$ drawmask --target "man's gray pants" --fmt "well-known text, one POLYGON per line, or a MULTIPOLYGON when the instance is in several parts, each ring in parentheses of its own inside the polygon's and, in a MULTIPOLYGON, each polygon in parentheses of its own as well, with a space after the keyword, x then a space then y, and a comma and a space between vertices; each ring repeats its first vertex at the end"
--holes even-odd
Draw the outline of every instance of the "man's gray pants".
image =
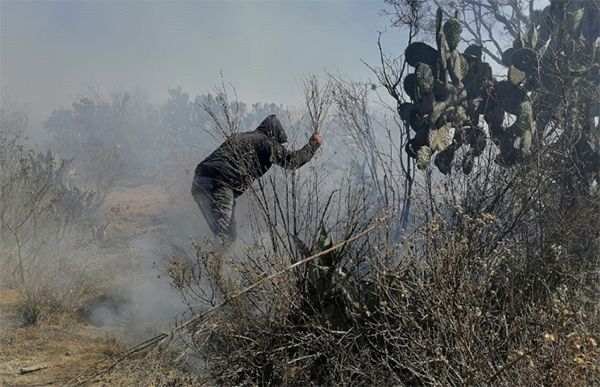
POLYGON ((235 201, 233 190, 226 185, 211 177, 201 176, 195 176, 192 186, 192 194, 214 235, 221 237, 226 237, 231 241, 236 240, 235 201))

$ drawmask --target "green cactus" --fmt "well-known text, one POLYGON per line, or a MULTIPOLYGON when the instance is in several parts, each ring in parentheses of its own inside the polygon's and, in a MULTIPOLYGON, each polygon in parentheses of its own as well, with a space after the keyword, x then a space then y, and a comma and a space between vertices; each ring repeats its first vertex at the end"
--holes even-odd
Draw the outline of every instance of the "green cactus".
POLYGON ((429 122, 422 115, 415 113, 413 114, 412 114, 409 120, 410 125, 413 130, 418 133, 424 132, 428 130, 429 122))
POLYGON ((398 112, 400 116, 403 121, 410 121, 411 117, 415 111, 416 107, 413 103, 403 103, 398 106, 398 112))
POLYGON ((466 74, 468 70, 468 65, 465 59, 466 68, 463 72, 463 60, 460 55, 457 51, 450 51, 448 59, 448 71, 451 80, 454 85, 458 87, 462 87, 462 79, 466 74))
POLYGON ((409 97, 414 101, 418 101, 419 99, 418 87, 418 83, 416 74, 412 73, 413 74, 410 74, 405 77, 403 82, 404 90, 409 97))
POLYGON ((507 129, 506 132, 515 136, 522 136, 524 133, 533 131, 534 122, 533 124, 533 113, 531 103, 528 101, 523 101, 519 106, 519 108, 516 114, 516 119, 514 123, 507 129))
POLYGON ((462 30, 462 26, 460 22, 457 18, 451 18, 446 21, 443 27, 443 31, 446 38, 447 43, 450 50, 455 50, 459 43, 461 38, 462 30))
MULTIPOLYGON (((550 6, 540 12, 533 12, 529 31, 520 31, 512 46, 502 53, 502 61, 508 68, 506 80, 494 80, 490 64, 482 61, 482 46, 470 45, 461 56, 456 49, 461 39, 462 27, 456 16, 444 22, 442 9, 438 9, 436 16, 436 49, 420 42, 410 43, 405 52, 406 61, 417 70, 404 79, 404 88, 415 104, 403 104, 397 108, 403 120, 408 121, 415 134, 406 146, 408 156, 417 159, 418 168, 427 168, 432 154, 437 153, 434 164, 443 173, 449 173, 456 151, 463 145, 468 147, 462 162, 463 173, 469 173, 487 146, 487 136, 479 120, 482 114, 487 125, 490 140, 500 151, 496 160, 500 165, 509 166, 527 159, 532 150, 536 123, 532 101, 538 101, 541 94, 546 105, 559 105, 565 86, 583 90, 578 85, 586 85, 600 82, 600 49, 595 42, 600 36, 600 10, 589 2, 550 0, 550 6), (505 121, 507 112, 517 117, 512 125, 508 126, 505 121)), ((584 109, 592 117, 598 109, 584 109)), ((594 92, 586 90, 586 95, 593 96, 594 92)))
POLYGON ((495 98, 500 107, 512 114, 518 114, 520 110, 520 104, 527 100, 527 96, 525 90, 507 80, 497 82, 494 86, 494 92, 495 98))
POLYGON ((502 53, 502 62, 505 66, 510 67, 512 64, 512 56, 516 49, 512 47, 511 47, 507 49, 502 53))
POLYGON ((434 78, 430 66, 423 63, 418 63, 416 67, 415 73, 416 77, 418 91, 421 96, 431 93, 433 89, 434 78))
POLYGON ((447 99, 449 95, 450 91, 447 84, 438 80, 434 81, 433 91, 436 101, 442 101, 447 99))
POLYGON ((440 8, 438 8, 436 12, 436 25, 435 23, 436 29, 436 35, 437 35, 442 31, 443 13, 442 9, 440 8))
POLYGON ((417 167, 420 169, 426 169, 429 165, 431 156, 433 152, 432 151, 430 147, 426 145, 424 145, 417 150, 417 167))
POLYGON ((436 63, 438 59, 438 51, 432 47, 424 43, 418 42, 413 42, 406 48, 405 53, 405 58, 407 63, 415 68, 419 63, 424 63, 430 65, 432 65, 436 63))
MULTIPOLYGON (((321 256, 317 264, 313 262, 307 265, 306 277, 302 287, 307 301, 306 305, 313 310, 317 307, 323 311, 322 315, 329 325, 338 328, 346 327, 350 310, 354 313, 362 313, 364 308, 360 298, 360 285, 356 278, 347 274, 340 265, 342 256, 340 250, 335 250, 321 256)), ((333 245, 332 239, 325 226, 321 225, 315 249, 311 251, 302 240, 296 236, 291 236, 299 251, 304 255, 309 255, 330 249, 333 245)))
POLYGON ((508 71, 507 78, 512 84, 517 85, 521 84, 525 79, 526 76, 524 72, 511 65, 508 71))
POLYGON ((438 153, 434 159, 434 163, 438 170, 445 175, 449 173, 451 169, 453 159, 456 151, 459 146, 455 141, 443 151, 438 153))
POLYGON ((447 123, 452 117, 456 109, 455 107, 450 105, 450 96, 447 101, 441 101, 434 104, 432 112, 429 116, 428 124, 428 128, 436 127, 440 127, 447 123))
POLYGON ((435 97, 433 93, 429 93, 424 96, 421 97, 420 101, 416 106, 417 108, 417 112, 422 115, 427 115, 433 112, 433 111, 435 104, 435 97))
POLYGON ((521 48, 513 51, 511 55, 510 61, 513 66, 521 71, 525 73, 535 73, 538 69, 538 65, 539 60, 536 53, 532 49, 528 48, 521 48))
POLYGON ((482 57, 482 47, 478 45, 469 45, 465 50, 463 54, 464 55, 469 58, 471 58, 475 60, 480 61, 482 57))
MULTIPOLYGON (((319 235, 317 243, 319 251, 324 251, 330 249, 333 245, 333 241, 329 233, 326 229, 324 224, 321 224, 319 235)), ((338 266, 341 256, 332 251, 320 257, 320 263, 322 266, 329 267, 338 266)))
POLYGON ((539 38, 539 34, 538 31, 536 27, 533 27, 530 32, 529 35, 529 46, 534 49, 538 47, 539 38))
POLYGON ((445 150, 452 142, 453 138, 452 129, 449 124, 445 124, 445 125, 438 129, 434 129, 429 131, 428 140, 429 146, 432 151, 436 151, 440 152, 445 150))
POLYGON ((468 122, 469 118, 466 107, 462 104, 457 106, 454 115, 454 120, 453 120, 455 124, 462 126, 463 123, 468 122))
POLYGON ((521 138, 520 148, 521 154, 522 156, 526 156, 530 155, 531 151, 532 137, 532 130, 525 130, 522 135, 521 138))

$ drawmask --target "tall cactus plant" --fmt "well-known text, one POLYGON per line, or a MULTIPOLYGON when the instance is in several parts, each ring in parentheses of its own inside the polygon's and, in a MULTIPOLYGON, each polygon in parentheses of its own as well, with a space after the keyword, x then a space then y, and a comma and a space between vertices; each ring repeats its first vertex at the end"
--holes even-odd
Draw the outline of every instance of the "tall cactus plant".
MULTIPOLYGON (((443 20, 443 11, 439 8, 436 17, 436 49, 422 42, 411 43, 405 50, 405 60, 415 71, 404 78, 404 88, 411 101, 399 104, 398 111, 402 119, 408 123, 413 133, 405 148, 408 155, 416 160, 417 167, 424 169, 429 166, 432 156, 437 169, 445 175, 450 172, 457 151, 464 146, 462 169, 467 175, 472 170, 475 160, 487 148, 488 140, 498 148, 497 163, 508 166, 528 159, 537 142, 542 141, 543 135, 536 136, 536 131, 545 131, 568 88, 584 88, 597 97, 600 77, 600 50, 597 40, 600 35, 600 5, 593 1, 586 2, 562 0, 554 0, 542 11, 533 13, 531 27, 527 34, 521 34, 503 54, 502 59, 508 69, 506 79, 493 78, 491 65, 482 60, 482 47, 471 45, 460 54, 458 48, 462 31, 461 23, 456 16, 443 20), (515 116, 514 122, 507 124, 507 113, 515 116)), ((597 129, 598 105, 593 96, 582 109, 587 121, 581 123, 584 132, 593 137, 591 132, 597 129)), ((599 159, 599 149, 590 142, 582 145, 593 158, 599 159)))

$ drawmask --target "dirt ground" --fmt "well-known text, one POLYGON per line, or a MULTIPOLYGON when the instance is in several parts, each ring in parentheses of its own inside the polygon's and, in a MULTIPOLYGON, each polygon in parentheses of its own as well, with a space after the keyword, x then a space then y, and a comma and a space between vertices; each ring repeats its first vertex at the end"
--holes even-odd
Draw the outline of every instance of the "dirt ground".
POLYGON ((88 325, 82 322, 56 321, 52 322, 46 321, 37 326, 20 327, 18 323, 19 317, 17 309, 19 298, 18 293, 6 288, 1 288, 0 296, 0 384, 8 386, 21 386, 64 385, 88 368, 98 362, 107 360, 111 354, 118 352, 120 347, 116 341, 100 329, 88 325), (48 366, 48 368, 27 374, 20 375, 19 369, 40 365, 48 366))
MULTIPOLYGON (((113 372, 89 380, 77 377, 87 373, 99 363, 109 365, 115 354, 127 347, 119 342, 112 331, 104 327, 93 326, 79 317, 71 315, 53 316, 34 326, 20 326, 18 307, 20 299, 18 293, 5 287, 0 287, 0 386, 22 386, 71 385, 83 381, 85 385, 108 386, 166 385, 171 386, 195 384, 192 377, 179 370, 163 357, 159 358, 140 357, 132 359, 116 368, 113 372), (48 367, 35 372, 20 374, 19 369, 39 365, 48 367)), ((105 207, 111 226, 111 243, 106 248, 106 259, 122 260, 128 246, 127 241, 150 232, 160 234, 164 223, 164 209, 170 205, 169 193, 157 186, 146 186, 119 188, 109 195, 105 207)))

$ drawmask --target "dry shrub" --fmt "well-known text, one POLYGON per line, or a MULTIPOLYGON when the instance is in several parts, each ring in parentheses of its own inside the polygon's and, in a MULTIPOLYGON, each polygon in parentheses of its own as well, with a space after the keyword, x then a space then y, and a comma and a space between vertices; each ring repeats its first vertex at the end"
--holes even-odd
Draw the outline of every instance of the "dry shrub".
MULTIPOLYGON (((195 322, 182 336, 187 355, 197 357, 203 367, 200 375, 206 382, 233 385, 592 385, 600 383, 598 347, 600 324, 598 309, 598 252, 600 229, 598 191, 576 172, 579 167, 567 143, 540 149, 532 162, 509 169, 494 164, 495 149, 491 148, 478 160, 471 174, 452 173, 445 178, 429 170, 417 176, 404 156, 391 161, 374 143, 363 150, 373 172, 357 181, 355 175, 339 184, 343 189, 331 193, 323 189, 323 179, 318 173, 277 175, 258 183, 252 195, 256 212, 254 243, 244 251, 224 251, 223 246, 198 245, 196 258, 173 265, 170 272, 174 284, 189 305, 189 311, 195 322), (375 231, 252 289, 240 297, 231 298, 248 286, 312 254, 356 235, 387 214, 386 220, 375 231), (204 309, 229 301, 215 312, 201 318, 204 309), (408 186, 403 186, 402 176, 411 178, 408 186), (405 221, 410 205, 411 223, 405 221)), ((338 84, 337 95, 349 90, 358 100, 338 98, 338 112, 356 125, 352 129, 357 140, 375 137, 362 97, 338 84)), ((396 144, 390 134, 391 149, 402 149, 403 135, 396 144)))
MULTIPOLYGON (((387 243, 384 229, 345 247, 345 252, 336 253, 334 262, 339 259, 339 266, 326 267, 324 258, 310 264, 306 271, 295 272, 262 285, 194 326, 184 338, 191 353, 202 360, 209 380, 228 385, 252 384, 267 385, 489 385, 590 385, 598 383, 600 323, 597 316, 597 303, 582 297, 583 283, 571 289, 565 285, 550 291, 550 298, 533 301, 519 268, 503 269, 514 263, 515 257, 502 248, 482 254, 478 242, 498 231, 498 220, 488 213, 475 218, 461 214, 456 221, 432 220, 394 247, 387 243), (359 265, 357 261, 365 252, 367 257, 359 265), (322 274, 315 281, 314 270, 322 274)), ((230 267, 240 280, 234 281, 214 270, 216 259, 227 259, 214 250, 199 249, 198 261, 172 269, 177 288, 187 293, 189 301, 210 300, 215 304, 285 265, 279 256, 268 252, 247 254, 242 265, 240 255, 230 267)))
POLYGON ((17 290, 23 299, 22 318, 24 323, 31 324, 56 311, 74 311, 82 300, 97 283, 93 279, 94 263, 90 257, 97 233, 93 227, 98 219, 102 201, 105 195, 73 185, 68 177, 69 161, 60 158, 50 152, 43 154, 28 150, 22 141, 20 123, 9 118, 16 115, 3 111, 2 128, 0 142, 0 270, 2 283, 17 290))

